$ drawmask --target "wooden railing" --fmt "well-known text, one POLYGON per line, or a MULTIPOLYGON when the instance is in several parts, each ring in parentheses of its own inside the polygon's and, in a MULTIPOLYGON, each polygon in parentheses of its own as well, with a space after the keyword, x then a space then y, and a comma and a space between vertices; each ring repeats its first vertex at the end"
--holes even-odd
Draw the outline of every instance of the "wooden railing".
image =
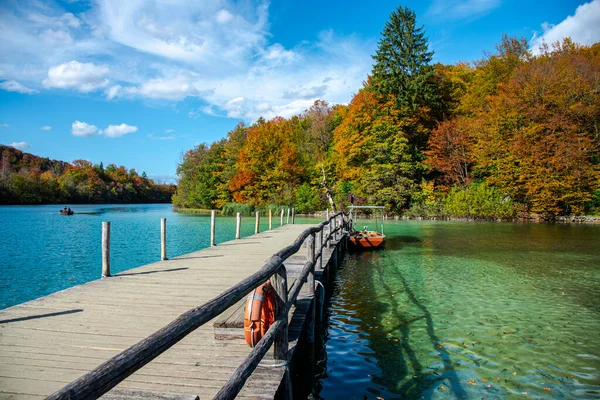
MULTIPOLYGON (((217 394, 215 399, 233 399, 237 394, 273 344, 275 360, 287 361, 288 351, 288 312, 296 300, 304 283, 308 281, 310 294, 314 294, 314 270, 317 260, 322 264, 323 249, 325 245, 329 246, 332 240, 339 240, 348 222, 347 215, 340 212, 330 217, 316 227, 310 228, 301 233, 293 243, 271 256, 260 270, 201 306, 190 310, 156 332, 120 353, 46 398, 49 399, 68 399, 73 400, 98 398, 198 328, 214 318, 245 297, 249 292, 270 279, 275 292, 275 321, 247 358, 236 370, 229 380, 217 394), (307 260, 298 278, 288 292, 286 268, 283 264, 290 256, 298 252, 302 245, 307 238, 307 260), (318 253, 315 244, 316 235, 319 239, 318 253), (324 230, 327 226, 327 236, 324 236, 324 230)), ((289 373, 285 373, 286 390, 291 390, 289 383, 289 373)), ((314 323, 312 332, 308 333, 314 337, 314 323)), ((314 301, 312 311, 314 316, 314 301)))

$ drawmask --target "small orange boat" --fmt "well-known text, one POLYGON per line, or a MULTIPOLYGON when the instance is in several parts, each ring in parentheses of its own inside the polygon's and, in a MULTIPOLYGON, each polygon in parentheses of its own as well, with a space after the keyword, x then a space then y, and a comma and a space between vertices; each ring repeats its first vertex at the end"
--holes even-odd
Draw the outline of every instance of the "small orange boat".
POLYGON ((383 232, 384 213, 383 215, 384 206, 356 206, 352 205, 350 208, 350 217, 353 228, 354 226, 355 209, 368 209, 381 210, 381 232, 378 231, 378 215, 375 219, 375 231, 370 231, 366 225, 362 231, 353 230, 349 235, 349 241, 355 250, 372 250, 383 247, 386 237, 383 232))
POLYGON ((373 231, 364 231, 360 232, 354 232, 350 233, 349 238, 350 243, 357 249, 375 249, 382 246, 385 240, 385 235, 381 233, 373 231))

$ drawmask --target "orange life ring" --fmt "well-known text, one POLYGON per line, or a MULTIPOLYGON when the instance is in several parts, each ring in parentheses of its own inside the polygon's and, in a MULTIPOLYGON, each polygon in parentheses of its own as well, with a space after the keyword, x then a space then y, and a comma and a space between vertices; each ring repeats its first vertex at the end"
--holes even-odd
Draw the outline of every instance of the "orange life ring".
POLYGON ((248 295, 244 313, 244 332, 246 342, 253 348, 264 335, 274 321, 274 293, 269 281, 268 281, 254 290, 248 295))

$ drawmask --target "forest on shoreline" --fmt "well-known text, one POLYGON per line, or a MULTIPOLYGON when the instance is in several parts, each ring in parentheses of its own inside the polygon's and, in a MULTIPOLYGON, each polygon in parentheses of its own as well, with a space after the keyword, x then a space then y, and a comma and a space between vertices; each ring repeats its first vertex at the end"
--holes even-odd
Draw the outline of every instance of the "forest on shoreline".
POLYGON ((12 147, 0 145, 0 204, 68 204, 131 203, 169 203, 176 189, 175 185, 156 184, 143 173, 139 175, 135 169, 127 170, 124 166, 93 164, 85 160, 75 160, 72 164, 62 161, 52 160, 23 152, 12 147))
POLYGON ((261 119, 248 126, 241 123, 221 140, 210 144, 201 144, 186 153, 178 169, 180 180, 172 203, 178 208, 257 209, 293 205, 300 213, 328 208, 321 182, 325 176, 339 205, 347 205, 352 195, 358 204, 384 205, 390 213, 408 216, 447 216, 471 218, 514 218, 535 215, 545 216, 598 215, 600 211, 600 45, 581 46, 568 39, 542 48, 538 54, 533 54, 526 40, 504 36, 494 52, 474 62, 451 65, 434 64, 423 27, 417 27, 415 13, 400 6, 385 24, 370 76, 348 105, 330 105, 321 99, 302 114, 288 118, 261 119))

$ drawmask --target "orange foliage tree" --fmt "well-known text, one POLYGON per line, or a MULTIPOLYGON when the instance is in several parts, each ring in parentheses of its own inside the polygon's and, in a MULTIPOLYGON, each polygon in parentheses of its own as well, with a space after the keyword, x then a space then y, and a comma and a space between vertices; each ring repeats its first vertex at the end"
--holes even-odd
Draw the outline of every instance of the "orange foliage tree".
POLYGON ((288 189, 300 183, 303 170, 299 167, 297 150, 294 144, 294 120, 288 120, 278 117, 267 122, 261 120, 249 128, 245 143, 239 154, 236 164, 236 173, 229 182, 229 187, 236 202, 251 203, 258 205, 266 205, 270 203, 286 204, 291 202, 291 198, 287 198, 293 193, 288 189))
POLYGON ((589 48, 580 48, 568 39, 517 67, 504 87, 494 96, 489 97, 489 110, 484 110, 477 116, 485 122, 475 139, 474 154, 478 168, 486 173, 491 184, 504 189, 511 197, 528 205, 532 212, 548 215, 582 213, 586 202, 590 200, 592 190, 598 189, 598 133, 597 122, 600 118, 600 95, 597 89, 597 78, 600 74, 600 44, 589 48))

